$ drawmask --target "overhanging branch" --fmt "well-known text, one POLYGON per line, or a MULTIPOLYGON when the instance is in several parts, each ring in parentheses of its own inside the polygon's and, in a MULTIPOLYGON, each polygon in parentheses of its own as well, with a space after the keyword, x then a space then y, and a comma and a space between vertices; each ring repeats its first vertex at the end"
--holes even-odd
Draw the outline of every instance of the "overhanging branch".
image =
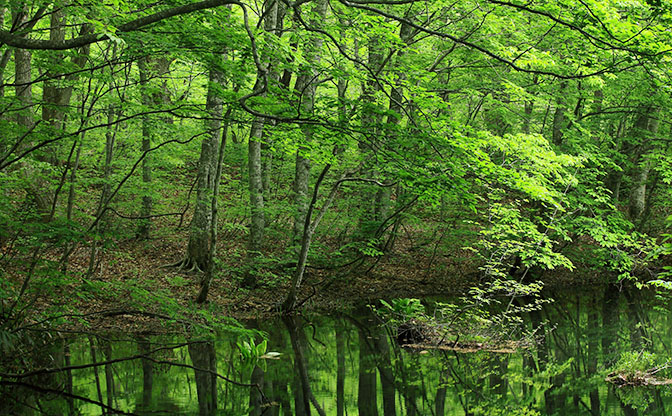
MULTIPOLYGON (((35 39, 31 39, 20 36, 5 30, 0 30, 0 42, 10 46, 22 49, 41 50, 65 50, 77 48, 101 41, 109 39, 109 35, 104 33, 93 33, 61 41, 53 40, 35 39)), ((151 14, 128 22, 117 27, 116 34, 131 32, 160 21, 176 16, 190 13, 201 10, 232 4, 243 6, 240 2, 233 0, 206 0, 200 2, 179 6, 151 14)))

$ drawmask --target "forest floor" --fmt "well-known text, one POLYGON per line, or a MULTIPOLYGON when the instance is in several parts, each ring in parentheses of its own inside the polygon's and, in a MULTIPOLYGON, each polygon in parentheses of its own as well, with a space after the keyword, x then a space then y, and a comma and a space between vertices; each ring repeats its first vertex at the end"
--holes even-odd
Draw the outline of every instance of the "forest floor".
MULTIPOLYGON (((92 248, 90 244, 82 243, 71 253, 66 278, 52 271, 32 276, 27 311, 31 308, 47 312, 47 316, 64 316, 65 320, 52 320, 55 325, 66 330, 119 330, 133 332, 166 332, 165 321, 184 323, 204 320, 193 301, 198 293, 200 275, 164 266, 181 260, 187 247, 189 215, 183 218, 167 216, 155 218, 152 223, 151 239, 142 241, 132 238, 137 223, 129 221, 116 230, 117 235, 96 251, 94 272, 87 277, 92 248)), ((384 255, 376 257, 364 257, 346 267, 321 268, 311 267, 307 269, 300 299, 302 310, 332 312, 371 303, 379 299, 408 298, 443 298, 461 294, 478 283, 478 264, 471 251, 455 249, 446 254, 446 244, 441 248, 423 231, 408 227, 398 236, 392 249, 384 255)), ((258 287, 252 290, 240 288, 240 282, 245 261, 246 233, 244 216, 232 223, 232 229, 220 231, 217 256, 218 260, 217 271, 210 290, 207 307, 219 316, 242 320, 268 317, 279 314, 280 306, 285 299, 293 267, 278 267, 261 270, 258 287)), ((13 253, 11 248, 0 246, 7 265, 3 273, 17 288, 21 286, 31 262, 29 254, 13 253)), ((562 271, 544 278, 547 285, 565 286, 600 282, 600 277, 562 271)), ((287 237, 268 238, 265 254, 270 258, 281 259, 287 237)), ((63 250, 47 249, 39 254, 47 263, 58 264, 63 250)), ((319 241, 328 253, 339 247, 340 242, 319 241)), ((184 194, 166 195, 166 201, 180 201, 184 194)), ((344 259, 327 259, 326 264, 342 264, 344 259)), ((451 229, 446 225, 439 225, 437 229, 451 229)), ((26 320, 30 325, 40 318, 26 320)))
MULTIPOLYGON (((193 301, 198 293, 200 275, 164 266, 179 261, 185 250, 186 230, 178 231, 166 229, 156 230, 154 238, 143 241, 132 239, 116 242, 114 247, 99 254, 95 271, 89 279, 70 279, 66 284, 40 294, 34 305, 42 311, 62 310, 66 319, 57 325, 65 331, 89 330, 93 331, 158 332, 174 331, 176 326, 185 330, 195 322, 205 322, 193 301)), ((459 295, 476 284, 477 266, 473 261, 465 261, 467 254, 456 262, 447 256, 431 256, 416 252, 408 239, 400 239, 390 254, 375 258, 364 258, 360 265, 338 270, 308 269, 300 298, 303 310, 327 313, 344 310, 383 299, 407 297, 420 298, 438 298, 459 295)), ((218 252, 218 272, 211 285, 207 307, 220 317, 229 317, 241 320, 265 318, 279 314, 281 305, 285 298, 292 267, 280 270, 267 270, 258 288, 251 290, 240 288, 240 264, 245 261, 238 253, 244 252, 244 236, 224 241, 218 252)), ((68 274, 72 276, 84 276, 88 267, 91 248, 82 244, 71 256, 68 274)), ((576 273, 561 273, 546 282, 556 286, 577 285, 576 273)), ((55 252, 52 257, 56 260, 60 254, 55 252)), ((581 284, 588 283, 583 276, 581 284)))

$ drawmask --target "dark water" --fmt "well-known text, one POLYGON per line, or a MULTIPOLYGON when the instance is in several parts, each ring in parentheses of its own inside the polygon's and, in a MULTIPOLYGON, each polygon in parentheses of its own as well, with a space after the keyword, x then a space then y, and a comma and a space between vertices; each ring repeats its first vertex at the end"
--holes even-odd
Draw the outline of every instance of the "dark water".
MULTIPOLYGON (((62 414, 95 415, 105 414, 186 415, 305 415, 306 402, 312 415, 318 414, 316 403, 326 415, 638 415, 672 415, 671 386, 618 388, 604 380, 616 365, 645 367, 664 364, 670 356, 672 314, 665 302, 640 294, 611 287, 552 294, 556 301, 522 317, 527 330, 538 327, 539 343, 535 349, 510 353, 438 351, 412 351, 399 347, 394 333, 366 308, 334 316, 306 316, 292 319, 248 322, 248 326, 268 333, 268 345, 254 354, 236 334, 225 334, 208 343, 168 336, 90 335, 52 341, 50 351, 24 351, 27 365, 40 369, 40 362, 80 368, 20 378, 0 377, 0 414, 62 414), (89 368, 87 364, 106 362, 110 363, 89 368), (243 359, 241 349, 251 356, 243 359)), ((665 369, 656 374, 664 379, 665 369)))

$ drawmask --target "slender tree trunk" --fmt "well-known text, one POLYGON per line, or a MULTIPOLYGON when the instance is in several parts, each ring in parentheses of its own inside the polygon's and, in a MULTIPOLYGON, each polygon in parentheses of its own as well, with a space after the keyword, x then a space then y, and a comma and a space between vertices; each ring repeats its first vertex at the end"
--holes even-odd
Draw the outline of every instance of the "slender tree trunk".
POLYGON ((530 134, 530 129, 532 118, 534 107, 534 100, 526 100, 524 104, 524 112, 525 116, 523 122, 522 131, 526 134, 530 134))
POLYGON ((210 286, 214 276, 215 269, 214 267, 218 237, 218 205, 217 203, 225 148, 226 148, 229 123, 233 107, 229 107, 224 116, 224 124, 222 130, 222 136, 219 148, 219 152, 217 164, 216 179, 214 186, 213 195, 211 199, 211 208, 210 239, 208 259, 207 267, 201 281, 201 288, 196 300, 197 303, 203 303, 206 301, 210 286))
POLYGON ((195 209, 190 228, 190 234, 186 257, 181 263, 181 267, 193 271, 206 271, 211 261, 210 257, 211 231, 213 216, 212 208, 216 185, 219 181, 218 172, 220 137, 223 100, 217 93, 224 80, 223 74, 217 69, 211 68, 209 75, 209 85, 206 104, 206 110, 210 116, 206 123, 208 133, 201 146, 201 152, 198 164, 198 177, 196 203, 195 209))
POLYGON ((194 371, 199 407, 199 416, 210 416, 215 414, 217 407, 217 378, 215 374, 217 372, 216 359, 216 354, 213 342, 195 342, 189 344, 188 349, 191 360, 195 368, 194 371))
MULTIPOLYGON (((30 51, 22 49, 14 49, 15 93, 18 109, 16 117, 16 121, 19 127, 19 137, 25 133, 27 134, 34 126, 32 83, 32 55, 30 51)), ((36 211, 43 221, 49 221, 52 203, 49 190, 48 181, 44 177, 44 173, 34 167, 30 162, 23 165, 28 194, 35 204, 36 211)), ((12 17, 17 27, 26 24, 28 20, 28 7, 25 3, 13 9, 12 17)), ((29 147, 29 140, 24 139, 20 150, 29 147)))
POLYGON ((634 167, 631 175, 632 179, 632 183, 630 192, 629 209, 630 218, 639 229, 642 225, 647 199, 647 186, 652 163, 646 157, 651 147, 650 143, 651 137, 657 134, 659 125, 657 111, 648 108, 639 115, 635 125, 633 133, 636 137, 640 137, 640 142, 635 151, 633 163, 634 167), (650 114, 654 112, 653 118, 650 114))
POLYGON ((261 138, 264 120, 258 116, 254 121, 251 128, 248 146, 248 162, 249 194, 251 213, 251 219, 249 235, 248 256, 248 260, 251 268, 246 273, 242 284, 246 287, 252 287, 256 286, 256 278, 254 268, 254 262, 261 252, 264 239, 265 221, 263 182, 261 151, 261 138))
POLYGON ((376 329, 376 333, 373 340, 376 351, 377 359, 377 366, 382 390, 383 408, 383 416, 396 416, 395 395, 395 376, 392 367, 390 352, 390 348, 387 335, 385 328, 380 327, 376 329))
POLYGON ((309 379, 307 363, 302 342, 302 330, 296 322, 297 318, 294 316, 284 316, 283 321, 287 327, 290 337, 294 356, 295 370, 299 377, 301 383, 302 403, 295 402, 296 408, 295 413, 300 415, 299 406, 303 407, 304 411, 302 414, 309 416, 311 412, 311 403, 320 416, 326 416, 326 414, 317 401, 312 392, 309 379))
POLYGON ((559 91, 557 97, 557 103, 553 118, 552 131, 552 141, 556 146, 562 144, 564 134, 567 127, 568 120, 566 113, 568 110, 566 102, 565 93, 567 89, 567 81, 561 81, 559 91))
MULTIPOLYGON (((242 283, 244 287, 256 287, 256 261, 262 250, 264 239, 266 221, 265 217, 264 184, 264 161, 262 157, 262 146, 265 124, 271 122, 261 117, 255 117, 250 130, 248 149, 248 184, 251 214, 248 248, 248 269, 245 274, 242 283)), ((281 33, 282 23, 284 16, 284 8, 278 0, 264 0, 264 27, 265 31, 279 37, 281 33)), ((256 82, 254 88, 256 90, 263 86, 263 82, 277 83, 279 76, 273 69, 272 63, 267 56, 262 56, 261 61, 264 68, 258 68, 256 82)))
MULTIPOLYGON (((116 390, 114 382, 114 378, 112 366, 111 364, 106 364, 104 368, 105 373, 106 387, 107 407, 114 407, 114 398, 116 394, 116 390)), ((106 340, 102 342, 102 348, 103 356, 106 361, 112 360, 112 353, 110 341, 106 340)), ((99 345, 101 344, 99 339, 99 345)))
POLYGON ((358 391, 358 397, 357 401, 359 414, 361 416, 378 416, 377 403, 377 391, 375 358, 366 333, 360 327, 359 332, 359 368, 358 391))
MULTIPOLYGON (((313 127, 305 125, 301 127, 304 134, 304 142, 297 151, 295 163, 294 192, 294 202, 296 209, 293 226, 292 243, 298 255, 299 248, 310 200, 309 189, 311 162, 306 155, 313 137, 313 127)), ((317 68, 321 60, 322 38, 316 36, 311 40, 306 59, 310 67, 304 69, 297 78, 294 93, 295 97, 300 103, 299 107, 302 117, 308 117, 313 113, 318 73, 317 68)), ((314 4, 313 14, 319 20, 311 19, 311 26, 319 26, 326 16, 327 0, 319 0, 314 4)))
MULTIPOLYGON (((151 148, 151 123, 149 115, 144 115, 142 119, 142 137, 141 148, 142 152, 147 152, 142 161, 142 172, 143 192, 141 214, 140 224, 137 233, 137 237, 142 240, 149 239, 151 222, 150 216, 152 212, 153 199, 150 194, 151 184, 151 155, 149 151, 151 148)), ((147 111, 151 108, 152 102, 150 95, 148 83, 150 76, 147 63, 148 58, 142 58, 137 61, 141 88, 141 100, 147 111)))
MULTIPOLYGON (((161 128, 163 124, 172 124, 172 117, 165 115, 161 117, 161 123, 154 122, 148 114, 142 117, 142 135, 141 150, 145 155, 142 161, 142 172, 143 192, 140 223, 136 235, 138 239, 145 240, 150 238, 151 218, 153 206, 153 198, 151 194, 152 186, 152 156, 150 152, 152 137, 157 129, 161 128)), ((167 58, 152 58, 148 57, 137 60, 141 89, 141 102, 147 111, 151 110, 155 111, 170 102, 170 97, 165 80, 160 87, 156 89, 150 88, 149 84, 153 77, 161 77, 168 73, 171 61, 167 58)))
POLYGON ((345 329, 341 319, 337 319, 335 326, 336 347, 337 363, 336 397, 337 416, 345 416, 345 375, 346 377, 345 368, 345 354, 346 352, 344 336, 345 329))
MULTIPOLYGON (((262 408, 263 400, 260 390, 255 388, 250 388, 249 405, 250 411, 248 416, 262 416, 262 408)), ((250 377, 250 384, 255 384, 259 386, 263 386, 264 382, 264 372, 259 366, 255 365, 250 377)))
MULTIPOLYGON (((154 382, 154 366, 151 360, 146 359, 142 359, 143 388, 142 393, 142 409, 145 411, 149 411, 151 407, 154 382)), ((151 349, 151 344, 149 338, 146 336, 142 335, 138 337, 138 347, 139 353, 144 355, 148 354, 151 349)))
MULTIPOLYGON (((598 366, 599 346, 599 332, 594 328, 598 328, 599 316, 597 312, 598 305, 597 301, 597 297, 594 293, 590 298, 590 302, 588 305, 588 321, 589 325, 588 338, 587 360, 588 360, 586 368, 588 375, 596 374, 598 366)), ((589 392, 591 414, 594 416, 600 416, 600 402, 599 393, 597 386, 589 392)))

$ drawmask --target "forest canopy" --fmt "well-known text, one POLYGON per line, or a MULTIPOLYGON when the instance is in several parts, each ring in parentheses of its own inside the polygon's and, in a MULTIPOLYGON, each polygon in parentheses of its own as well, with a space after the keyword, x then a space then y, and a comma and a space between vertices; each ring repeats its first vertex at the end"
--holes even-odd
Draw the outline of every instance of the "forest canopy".
POLYGON ((306 281, 314 288, 368 273, 398 274, 440 287, 446 275, 463 284, 485 283, 506 291, 507 281, 532 282, 563 274, 610 282, 629 279, 639 284, 669 285, 660 255, 670 249, 662 243, 670 207, 670 71, 672 3, 665 1, 440 1, 396 0, 228 1, 7 1, 0 2, 0 259, 2 314, 16 325, 42 295, 55 296, 65 290, 87 300, 89 291, 133 292, 137 299, 152 293, 149 275, 167 281, 175 297, 184 285, 199 292, 179 295, 206 302, 210 288, 269 288, 276 292, 275 306, 291 312, 305 301, 306 281), (109 276, 124 275, 122 283, 109 276))

